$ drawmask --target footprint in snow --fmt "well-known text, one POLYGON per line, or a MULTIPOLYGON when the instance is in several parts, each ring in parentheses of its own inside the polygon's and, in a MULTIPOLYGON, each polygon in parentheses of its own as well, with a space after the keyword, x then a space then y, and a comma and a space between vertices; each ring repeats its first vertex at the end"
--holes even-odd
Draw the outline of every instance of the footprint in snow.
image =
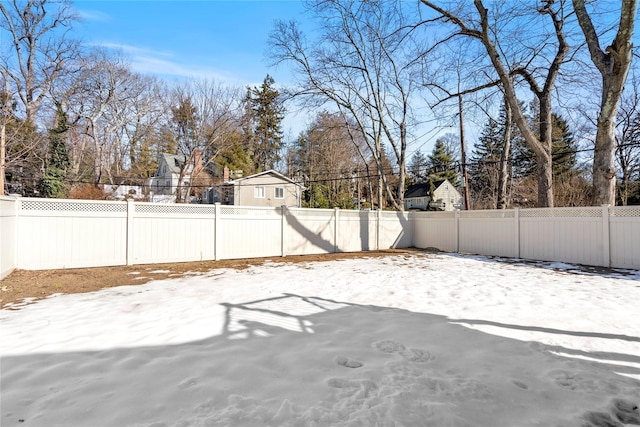
POLYGON ((344 356, 337 356, 335 360, 337 364, 341 365, 348 368, 359 368, 365 365, 361 362, 357 360, 351 359, 344 356))
POLYGON ((426 362, 435 358, 427 350, 408 348, 402 344, 392 340, 382 340, 373 343, 373 347, 379 351, 390 354, 398 354, 407 360, 413 362, 426 362))

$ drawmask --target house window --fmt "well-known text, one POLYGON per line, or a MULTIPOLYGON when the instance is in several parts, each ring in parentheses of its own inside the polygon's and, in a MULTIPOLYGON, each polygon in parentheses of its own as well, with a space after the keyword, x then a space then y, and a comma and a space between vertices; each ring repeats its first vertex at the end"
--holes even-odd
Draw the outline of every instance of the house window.
POLYGON ((275 198, 278 199, 283 199, 284 197, 284 188, 280 187, 276 187, 275 190, 275 198))
POLYGON ((265 187, 261 186, 258 186, 254 187, 254 198, 265 198, 265 187))

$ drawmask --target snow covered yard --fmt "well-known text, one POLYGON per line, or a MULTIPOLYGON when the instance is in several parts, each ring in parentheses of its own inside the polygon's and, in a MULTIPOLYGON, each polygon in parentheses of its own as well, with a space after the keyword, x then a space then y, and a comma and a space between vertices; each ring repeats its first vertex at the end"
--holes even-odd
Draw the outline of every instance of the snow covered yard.
POLYGON ((587 274, 570 265, 508 262, 481 257, 417 253, 408 255, 297 264, 272 262, 245 270, 214 270, 209 273, 83 294, 59 295, 13 310, 0 310, 1 391, 0 426, 17 426, 147 426, 611 426, 640 425, 640 272, 587 274))

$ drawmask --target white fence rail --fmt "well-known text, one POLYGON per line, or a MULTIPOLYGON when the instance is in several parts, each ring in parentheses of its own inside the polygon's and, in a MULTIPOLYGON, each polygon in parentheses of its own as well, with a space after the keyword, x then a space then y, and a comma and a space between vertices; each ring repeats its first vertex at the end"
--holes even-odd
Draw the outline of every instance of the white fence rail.
POLYGON ((0 204, 2 248, 0 277, 4 277, 15 268, 33 270, 230 259, 324 253, 410 247, 412 243, 408 215, 399 213, 306 209, 204 205, 160 204, 133 202, 116 202, 0 197, 0 204))
POLYGON ((449 212, 393 212, 251 207, 211 205, 192 205, 23 198, 0 197, 0 277, 4 277, 16 268, 31 270, 246 258, 361 251, 392 248, 435 248, 446 251, 616 267, 640 269, 640 206, 498 210, 449 212))
POLYGON ((608 267, 640 269, 640 206, 614 207, 596 207, 493 210, 429 213, 414 213, 414 233, 413 246, 420 248, 434 247, 445 251, 562 262, 608 267))

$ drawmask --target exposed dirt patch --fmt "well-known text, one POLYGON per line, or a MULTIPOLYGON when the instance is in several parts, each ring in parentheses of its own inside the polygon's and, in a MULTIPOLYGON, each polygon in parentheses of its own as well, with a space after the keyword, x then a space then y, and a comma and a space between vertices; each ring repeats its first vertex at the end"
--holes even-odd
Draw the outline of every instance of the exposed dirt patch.
POLYGON ((150 281, 182 276, 188 273, 200 273, 222 268, 243 269, 268 262, 280 262, 295 263, 344 259, 382 257, 393 255, 409 254, 417 251, 412 249, 397 249, 380 251, 280 257, 177 263, 71 269, 34 271, 24 270, 16 270, 0 282, 0 307, 4 308, 8 304, 21 302, 26 298, 40 299, 56 293, 82 293, 95 291, 105 288, 127 285, 140 285, 150 281))

